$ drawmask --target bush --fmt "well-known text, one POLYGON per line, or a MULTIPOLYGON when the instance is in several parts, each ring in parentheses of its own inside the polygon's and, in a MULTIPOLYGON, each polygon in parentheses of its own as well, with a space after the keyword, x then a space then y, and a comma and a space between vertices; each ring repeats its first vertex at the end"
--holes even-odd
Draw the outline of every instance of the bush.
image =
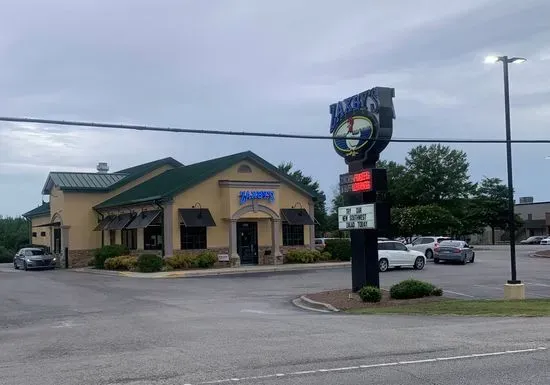
POLYGON ((137 259, 137 269, 141 272, 157 272, 161 271, 162 267, 163 267, 164 263, 163 259, 157 255, 153 254, 141 254, 137 259))
POLYGON ((443 295, 442 289, 439 288, 430 283, 413 279, 408 279, 394 285, 390 288, 390 294, 391 298, 396 299, 409 299, 427 297, 432 295, 437 296, 443 295))
POLYGON ((134 256, 119 256, 117 257, 107 258, 104 264, 104 268, 110 270, 114 270, 131 271, 135 270, 137 266, 138 258, 134 256))
POLYGON ((322 254, 318 250, 304 249, 295 249, 289 251, 286 255, 286 263, 313 263, 317 262, 322 259, 322 254))
POLYGON ((327 261, 332 260, 332 254, 326 251, 322 251, 324 252, 321 252, 320 259, 318 260, 323 261, 327 261))
POLYGON ((213 267, 217 260, 217 256, 214 252, 206 251, 197 255, 187 254, 178 254, 168 258, 166 258, 166 263, 170 268, 175 269, 207 268, 213 267))
POLYGON ((128 248, 122 245, 106 245, 99 249, 94 252, 94 264, 95 268, 100 269, 104 269, 104 264, 106 259, 130 254, 128 248))
POLYGON ((374 303, 380 302, 382 297, 382 293, 380 289, 376 287, 370 286, 365 286, 359 290, 359 295, 363 302, 367 302, 374 303))
POLYGON ((333 259, 341 261, 350 261, 352 252, 351 249, 351 243, 350 239, 330 239, 326 241, 326 245, 323 251, 330 253, 333 259))

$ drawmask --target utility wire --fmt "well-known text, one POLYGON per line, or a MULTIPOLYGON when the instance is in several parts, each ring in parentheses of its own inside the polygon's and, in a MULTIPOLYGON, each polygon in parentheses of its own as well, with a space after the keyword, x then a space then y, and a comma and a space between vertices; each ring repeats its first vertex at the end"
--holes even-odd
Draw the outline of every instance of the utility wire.
MULTIPOLYGON (((181 133, 220 135, 261 137, 303 139, 330 140, 346 137, 338 137, 318 135, 309 135, 278 133, 212 130, 200 129, 187 129, 181 128, 138 125, 88 122, 30 118, 8 117, 0 117, 0 121, 23 123, 32 123, 56 125, 107 128, 130 130, 181 133)), ((492 144, 507 143, 505 139, 451 139, 417 138, 391 138, 389 142, 406 143, 488 143, 492 144)), ((513 143, 550 144, 550 139, 523 139, 521 140, 510 140, 513 143)))

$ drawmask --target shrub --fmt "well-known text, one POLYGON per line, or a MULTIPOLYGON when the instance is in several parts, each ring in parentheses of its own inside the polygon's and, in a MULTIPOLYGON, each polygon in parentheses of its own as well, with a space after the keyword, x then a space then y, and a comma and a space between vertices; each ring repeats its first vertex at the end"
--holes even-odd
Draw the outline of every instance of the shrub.
POLYGON ((330 239, 326 241, 326 245, 324 251, 330 253, 333 259, 343 261, 350 261, 352 252, 351 249, 351 243, 350 239, 330 239))
POLYGON ((324 252, 321 252, 320 259, 318 260, 323 261, 328 261, 332 259, 332 254, 326 251, 322 251, 324 252))
POLYGON ((206 251, 197 255, 185 254, 178 254, 168 258, 165 261, 168 266, 173 269, 180 269, 203 268, 209 268, 213 267, 217 260, 217 256, 214 252, 206 251))
POLYGON ((141 254, 137 259, 137 269, 141 272, 156 272, 161 271, 162 267, 163 267, 164 263, 163 259, 157 255, 153 254, 141 254))
POLYGON ((110 270, 116 270, 131 271, 135 270, 137 266, 138 258, 134 256, 119 256, 105 259, 104 268, 110 270))
POLYGON ((390 289, 390 294, 391 298, 396 299, 407 299, 420 298, 429 296, 434 295, 442 295, 442 290, 430 283, 413 279, 408 279, 394 285, 390 289))
POLYGON ((304 249, 295 249, 289 251, 286 255, 286 263, 313 263, 317 262, 322 259, 322 254, 318 250, 304 249))
POLYGON ((128 248, 122 245, 106 245, 99 249, 94 252, 94 264, 95 268, 99 269, 103 269, 106 258, 111 258, 129 254, 128 248))
POLYGON ((376 287, 370 286, 365 286, 360 289, 359 294, 359 295, 363 302, 367 302, 374 303, 380 302, 382 297, 382 293, 380 289, 376 287))
POLYGON ((436 289, 435 287, 431 294, 433 296, 442 296, 443 294, 443 290, 440 288, 436 287, 436 289))

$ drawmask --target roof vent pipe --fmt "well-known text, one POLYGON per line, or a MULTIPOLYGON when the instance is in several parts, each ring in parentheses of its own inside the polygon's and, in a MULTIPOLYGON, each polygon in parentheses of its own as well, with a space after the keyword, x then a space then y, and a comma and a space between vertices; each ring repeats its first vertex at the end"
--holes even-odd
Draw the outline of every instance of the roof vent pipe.
POLYGON ((107 173, 109 171, 109 167, 107 163, 105 162, 99 162, 97 166, 97 169, 98 173, 107 173))

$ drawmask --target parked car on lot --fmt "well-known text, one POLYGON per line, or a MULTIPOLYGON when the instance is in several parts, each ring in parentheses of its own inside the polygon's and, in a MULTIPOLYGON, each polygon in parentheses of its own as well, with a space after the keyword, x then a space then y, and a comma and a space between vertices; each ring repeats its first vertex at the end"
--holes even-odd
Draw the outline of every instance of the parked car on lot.
POLYGON ((540 245, 550 245, 550 236, 548 237, 547 237, 543 239, 540 241, 540 245))
POLYGON ((57 260, 50 253, 46 252, 44 248, 40 248, 23 248, 18 251, 15 256, 13 262, 15 269, 23 268, 25 270, 39 268, 47 268, 52 269, 56 267, 57 260))
POLYGON ((390 268, 401 267, 411 267, 417 270, 422 270, 426 263, 426 258, 422 252, 411 250, 401 242, 397 241, 378 241, 378 251, 379 269, 382 273, 390 268))
POLYGON ((451 237, 437 236, 422 236, 414 239, 411 244, 408 244, 407 247, 412 250, 420 251, 425 255, 427 259, 432 259, 434 255, 434 250, 438 247, 440 242, 444 240, 449 240, 451 237))
POLYGON ((519 242, 521 243, 519 244, 526 244, 531 245, 540 244, 540 242, 546 237, 544 236, 532 236, 519 242))
POLYGON ((475 253, 472 246, 470 246, 467 242, 459 240, 444 240, 434 249, 434 263, 438 263, 441 261, 446 261, 459 262, 462 264, 473 263, 475 259, 475 253))
POLYGON ((315 241, 315 248, 319 250, 320 250, 324 249, 326 245, 326 241, 331 240, 338 240, 342 238, 315 238, 314 243, 315 241))

